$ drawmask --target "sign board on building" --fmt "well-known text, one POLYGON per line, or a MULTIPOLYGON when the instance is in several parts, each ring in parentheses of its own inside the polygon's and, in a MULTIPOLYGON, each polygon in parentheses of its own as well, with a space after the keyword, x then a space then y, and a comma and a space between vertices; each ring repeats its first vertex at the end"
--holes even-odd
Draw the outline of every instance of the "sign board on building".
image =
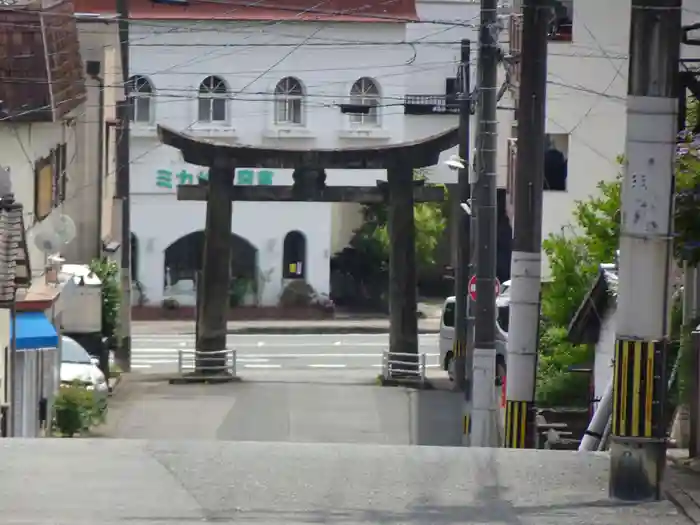
MULTIPOLYGON (((155 183, 156 187, 166 189, 173 189, 178 185, 197 184, 208 179, 208 170, 202 170, 195 173, 186 169, 177 171, 166 169, 160 169, 156 171, 155 183)), ((240 185, 273 185, 274 171, 265 169, 237 169, 236 172, 234 183, 240 185)))

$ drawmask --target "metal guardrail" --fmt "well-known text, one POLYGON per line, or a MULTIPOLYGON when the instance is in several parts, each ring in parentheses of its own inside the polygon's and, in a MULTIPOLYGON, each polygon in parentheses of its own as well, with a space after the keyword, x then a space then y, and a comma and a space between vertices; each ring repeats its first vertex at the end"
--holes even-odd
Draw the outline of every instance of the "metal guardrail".
POLYGON ((422 384, 426 382, 426 353, 419 354, 411 353, 398 353, 385 350, 382 355, 382 360, 383 376, 385 380, 398 379, 406 379, 418 381, 422 384))
POLYGON ((223 350, 211 352, 204 352, 193 350, 178 350, 178 373, 181 374, 191 373, 195 371, 214 374, 228 373, 235 377, 237 372, 236 361, 236 350, 223 350), (199 365, 196 364, 200 361, 199 365))

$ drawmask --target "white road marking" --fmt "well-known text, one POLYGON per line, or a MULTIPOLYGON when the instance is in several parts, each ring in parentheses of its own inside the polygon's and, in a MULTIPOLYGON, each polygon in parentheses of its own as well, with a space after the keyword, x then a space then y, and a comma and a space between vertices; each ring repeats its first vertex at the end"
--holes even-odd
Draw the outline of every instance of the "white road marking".
MULTIPOLYGON (((238 354, 242 357, 269 358, 310 358, 314 357, 319 358, 366 358, 370 357, 375 358, 379 358, 383 355, 380 353, 293 353, 278 353, 252 354, 247 353, 243 354, 238 354)), ((434 357, 440 355, 437 353, 426 353, 426 357, 434 357)))
MULTIPOLYGON (((253 344, 245 343, 237 343, 228 341, 227 346, 234 348, 253 348, 265 346, 276 348, 326 348, 330 346, 340 346, 345 344, 350 347, 361 347, 388 348, 388 342, 357 342, 359 343, 348 342, 344 343, 341 341, 322 343, 287 343, 281 344, 269 343, 260 341, 253 344)), ((181 349, 176 347, 186 347, 193 348, 195 344, 194 340, 190 343, 159 341, 152 341, 152 343, 175 345, 167 350, 171 351, 181 349)), ((147 344, 140 345, 146 341, 135 341, 132 348, 142 350, 151 349, 147 344)), ((431 346, 424 344, 420 346, 431 346)))
POLYGON ((146 364, 150 365, 155 364, 165 364, 176 363, 179 361, 176 359, 146 359, 140 358, 138 359, 132 359, 132 363, 136 362, 142 364, 146 364))
POLYGON ((278 364, 245 364, 244 367, 247 368, 252 368, 269 369, 273 368, 277 369, 282 367, 282 365, 278 364))
POLYGON ((309 364, 308 367, 313 368, 345 368, 348 366, 345 364, 309 364))
MULTIPOLYGON (((237 359, 242 360, 252 358, 298 358, 321 357, 346 358, 344 357, 356 358, 381 357, 382 353, 279 353, 275 352, 265 353, 256 353, 238 352, 237 359)), ((158 354, 169 354, 177 357, 178 349, 153 349, 132 349, 132 354, 137 358, 143 358, 152 357, 156 360, 158 354)), ((183 358, 192 360, 192 353, 185 352, 183 358)), ((425 353, 426 357, 437 357, 440 353, 425 353)))
POLYGON ((238 362, 245 363, 260 363, 269 362, 269 359, 263 358, 251 358, 237 357, 236 361, 238 362))
POLYGON ((146 364, 139 364, 131 362, 131 368, 139 369, 143 369, 152 368, 152 365, 146 364))
MULTIPOLYGON (((355 337, 359 337, 369 339, 378 338, 389 339, 389 333, 378 334, 358 333, 325 333, 323 334, 227 334, 227 339, 238 338, 244 339, 247 338, 265 339, 284 338, 311 338, 315 339, 322 338, 332 338, 336 340, 355 337)), ((135 334, 131 337, 135 340, 149 341, 164 340, 180 341, 181 340, 194 340, 195 336, 191 333, 181 334, 154 334, 135 334)), ((426 333, 418 335, 422 339, 438 338, 439 333, 426 333)))
POLYGON ((176 354, 182 349, 174 348, 152 348, 146 347, 148 348, 132 348, 132 354, 154 354, 165 353, 176 354))

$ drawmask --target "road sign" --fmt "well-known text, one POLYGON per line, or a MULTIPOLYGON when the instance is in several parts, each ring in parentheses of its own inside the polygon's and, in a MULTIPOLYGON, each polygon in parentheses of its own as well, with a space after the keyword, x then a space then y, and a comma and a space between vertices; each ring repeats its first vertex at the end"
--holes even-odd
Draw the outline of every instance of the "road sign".
MULTIPOLYGON (((472 301, 477 301, 476 285, 477 279, 475 274, 470 278, 469 285, 469 295, 472 301)), ((497 278, 494 280, 495 288, 495 296, 498 296, 500 293, 500 282, 497 278)))

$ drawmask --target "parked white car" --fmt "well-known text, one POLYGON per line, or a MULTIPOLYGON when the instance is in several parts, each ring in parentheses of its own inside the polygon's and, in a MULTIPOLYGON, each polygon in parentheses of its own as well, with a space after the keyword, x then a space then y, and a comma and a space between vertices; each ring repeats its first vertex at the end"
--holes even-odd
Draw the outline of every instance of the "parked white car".
MULTIPOLYGON (((453 347, 455 324, 455 296, 450 296, 445 301, 442 308, 439 335, 439 346, 440 364, 443 370, 447 371, 449 379, 453 381, 454 375, 453 347)), ((507 281, 501 285, 501 290, 499 295, 496 299, 496 305, 499 310, 508 307, 510 298, 509 295, 510 281, 507 281)), ((505 377, 506 358, 504 345, 497 345, 497 372, 500 377, 505 377)))
POLYGON ((85 348, 72 338, 65 336, 61 336, 61 352, 62 360, 60 370, 60 379, 62 384, 71 384, 77 381, 89 390, 93 391, 96 398, 100 401, 104 400, 108 396, 109 390, 108 383, 103 373, 98 366, 98 359, 90 355, 85 348))
POLYGON ((510 292, 511 280, 507 280, 501 284, 500 288, 500 292, 496 299, 496 308, 504 308, 509 306, 510 302, 510 292))

